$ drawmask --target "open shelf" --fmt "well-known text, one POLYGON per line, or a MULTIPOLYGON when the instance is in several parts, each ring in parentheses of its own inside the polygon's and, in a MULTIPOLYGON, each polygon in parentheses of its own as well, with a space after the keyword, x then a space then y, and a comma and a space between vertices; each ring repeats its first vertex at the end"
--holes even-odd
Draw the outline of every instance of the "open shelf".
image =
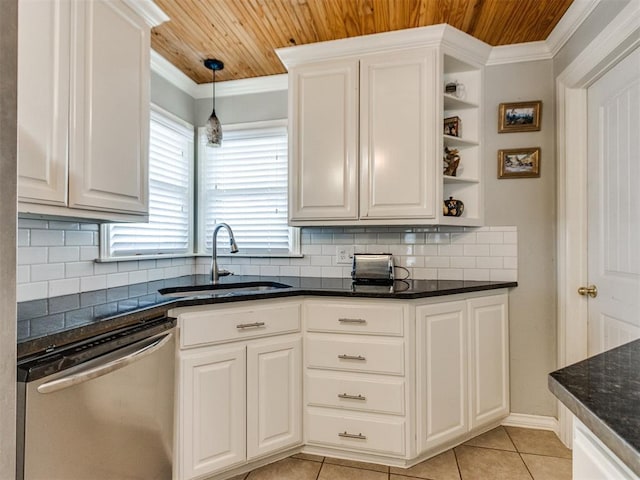
POLYGON ((443 175, 443 181, 445 184, 456 183, 479 183, 479 179, 469 178, 460 177, 454 176, 443 175))
POLYGON ((478 105, 476 103, 467 101, 459 98, 452 95, 444 94, 443 100, 444 102, 444 110, 452 110, 472 108, 478 108, 478 105))
POLYGON ((444 141, 445 146, 458 146, 462 147, 467 146, 476 146, 480 144, 477 141, 464 138, 447 135, 443 135, 444 141))

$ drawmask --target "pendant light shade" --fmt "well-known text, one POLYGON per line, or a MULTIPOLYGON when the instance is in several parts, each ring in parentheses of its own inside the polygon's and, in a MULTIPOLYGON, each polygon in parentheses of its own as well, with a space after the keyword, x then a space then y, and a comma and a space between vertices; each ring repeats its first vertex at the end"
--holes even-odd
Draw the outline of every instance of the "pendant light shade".
POLYGON ((213 71, 213 80, 212 84, 213 94, 213 110, 205 126, 207 138, 207 146, 221 147, 223 134, 222 133, 221 124, 215 112, 215 77, 216 71, 220 71, 225 67, 222 61, 215 59, 207 59, 203 62, 205 66, 213 71))

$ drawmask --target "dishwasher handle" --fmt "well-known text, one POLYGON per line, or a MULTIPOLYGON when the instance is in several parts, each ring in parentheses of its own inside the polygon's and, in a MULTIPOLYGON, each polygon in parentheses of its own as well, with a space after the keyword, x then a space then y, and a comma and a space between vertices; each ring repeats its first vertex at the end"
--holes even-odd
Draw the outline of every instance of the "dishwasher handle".
POLYGON ((150 338, 155 340, 149 343, 150 339, 149 337, 124 348, 128 351, 135 350, 107 363, 95 366, 49 382, 44 383, 37 387, 37 391, 43 394, 52 393, 96 378, 125 367, 130 364, 154 353, 166 345, 173 338, 173 333, 164 334, 163 333, 150 338))

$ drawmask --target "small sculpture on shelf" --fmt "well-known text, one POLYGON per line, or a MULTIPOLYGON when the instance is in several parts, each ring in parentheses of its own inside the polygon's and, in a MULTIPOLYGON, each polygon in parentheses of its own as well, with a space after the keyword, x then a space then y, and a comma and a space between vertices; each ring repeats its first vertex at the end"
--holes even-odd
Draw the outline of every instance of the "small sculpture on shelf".
POLYGON ((450 196, 448 200, 444 200, 443 205, 443 215, 448 216, 458 217, 462 215, 464 211, 464 204, 462 201, 454 199, 454 198, 450 196))
POLYGON ((450 149, 445 146, 444 151, 444 156, 443 161, 444 165, 444 169, 443 173, 447 176, 456 176, 456 174, 460 161, 459 151, 456 149, 450 149))

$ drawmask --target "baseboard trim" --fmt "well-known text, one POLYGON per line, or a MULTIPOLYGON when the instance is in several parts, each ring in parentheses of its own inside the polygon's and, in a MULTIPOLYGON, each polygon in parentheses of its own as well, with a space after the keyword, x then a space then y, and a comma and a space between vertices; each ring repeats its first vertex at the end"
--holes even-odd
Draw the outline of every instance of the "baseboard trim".
POLYGON ((514 413, 512 413, 502 421, 502 426, 510 426, 546 430, 550 430, 559 435, 559 422, 555 417, 534 415, 514 413))

